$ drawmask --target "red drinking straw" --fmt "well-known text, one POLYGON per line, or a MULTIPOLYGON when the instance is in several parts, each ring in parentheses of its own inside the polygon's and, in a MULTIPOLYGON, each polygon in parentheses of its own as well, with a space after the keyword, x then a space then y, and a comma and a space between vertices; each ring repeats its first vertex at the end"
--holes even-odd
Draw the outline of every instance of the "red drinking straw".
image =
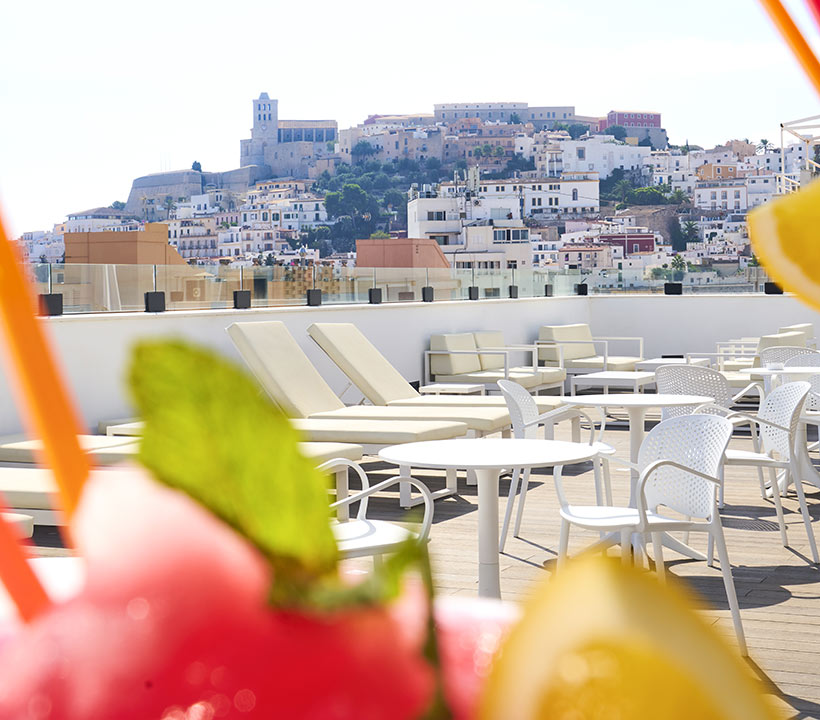
POLYGON ((809 7, 818 26, 820 26, 820 0, 806 0, 809 7))
MULTIPOLYGON (((814 86, 816 91, 820 94, 820 63, 797 26, 780 0, 759 0, 763 6, 798 60, 814 86)), ((817 0, 811 0, 812 9, 817 4, 817 0)))

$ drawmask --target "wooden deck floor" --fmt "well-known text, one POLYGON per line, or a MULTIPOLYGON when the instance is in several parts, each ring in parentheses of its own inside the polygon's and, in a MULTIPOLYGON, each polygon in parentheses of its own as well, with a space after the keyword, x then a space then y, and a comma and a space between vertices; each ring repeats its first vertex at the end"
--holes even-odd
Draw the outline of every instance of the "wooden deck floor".
MULTIPOLYGON (((750 653, 749 668, 784 709, 784 718, 820 718, 820 569, 811 563, 807 540, 795 495, 783 499, 791 546, 785 549, 780 542, 773 503, 761 499, 756 473, 752 469, 731 468, 726 471, 726 505, 722 516, 750 653)), ((533 472, 520 538, 509 536, 501 562, 501 590, 505 600, 518 601, 527 597, 533 586, 549 577, 554 566, 559 532, 558 504, 550 470, 533 472)), ((477 595, 477 490, 459 479, 459 495, 436 501, 430 548, 438 593, 477 595)), ((704 562, 686 560, 668 551, 665 555, 668 570, 684 580, 702 597, 707 617, 734 643, 734 636, 719 569, 709 569, 704 562)), ((594 503, 591 464, 564 469, 564 486, 572 500, 594 503)), ((398 504, 398 492, 382 494, 371 499, 370 516, 400 521, 406 516, 398 504)), ((34 538, 37 555, 66 554, 54 529, 38 528, 34 538)), ((622 457, 628 457, 628 434, 625 426, 608 425, 606 439, 622 457)), ((628 495, 628 473, 612 467, 614 502, 626 503, 628 495)), ((816 531, 820 537, 820 489, 805 486, 816 531)), ((393 475, 393 467, 373 461, 365 466, 373 482, 393 475)), ((595 540, 593 534, 573 529, 569 552, 576 552, 595 540)), ((444 486, 443 472, 420 471, 415 474, 434 490, 444 486)), ((510 479, 501 478, 500 513, 505 507, 510 479)), ((568 423, 563 423, 556 432, 556 439, 570 440, 568 423)), ((731 446, 751 449, 749 438, 734 437, 731 446)), ((694 547, 705 548, 705 538, 693 537, 694 547)))
MULTIPOLYGON (((726 502, 722 517, 750 654, 750 668, 783 707, 786 718, 820 718, 820 568, 812 564, 805 531, 794 492, 784 502, 790 547, 781 545, 773 502, 761 500, 756 472, 746 467, 726 470, 726 502)), ((533 473, 519 539, 509 536, 501 562, 501 586, 503 599, 517 601, 526 598, 535 584, 551 575, 559 539, 558 503, 550 470, 533 473)), ((477 506, 476 489, 459 480, 460 495, 436 501, 430 547, 436 584, 440 593, 477 595, 477 506)), ((734 643, 734 635, 719 570, 666 551, 667 569, 687 582, 703 600, 707 616, 734 643)), ((564 470, 564 487, 574 501, 595 503, 590 463, 564 470)), ((371 501, 370 515, 387 519, 402 518, 396 495, 387 494, 371 501)), ((628 496, 628 473, 612 467, 614 503, 626 503, 628 496)), ((606 439, 624 457, 628 457, 628 434, 625 427, 608 427, 606 439)), ((805 485, 811 513, 820 536, 820 489, 805 485)), ((573 528, 569 553, 582 549, 597 537, 573 528)), ((432 490, 443 487, 443 474, 432 471, 418 471, 417 476, 428 482, 432 490)), ((367 468, 374 480, 390 476, 392 467, 374 463, 367 468)), ((510 481, 502 476, 500 510, 503 515, 510 481)), ((752 449, 749 438, 734 437, 731 446, 752 449)), ((570 439, 567 422, 556 432, 556 439, 570 439)), ((692 536, 692 546, 705 550, 705 536, 692 536)))

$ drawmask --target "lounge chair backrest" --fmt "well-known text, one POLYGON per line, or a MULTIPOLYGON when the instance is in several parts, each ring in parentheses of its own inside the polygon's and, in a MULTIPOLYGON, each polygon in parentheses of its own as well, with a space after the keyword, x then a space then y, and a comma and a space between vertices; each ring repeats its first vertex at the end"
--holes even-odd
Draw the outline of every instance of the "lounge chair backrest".
POLYGON ((356 326, 351 323, 314 323, 306 330, 310 336, 345 374, 370 402, 376 405, 386 405, 393 401, 418 397, 418 393, 356 326))
POLYGON ((304 418, 316 413, 342 409, 344 404, 327 384, 312 364, 282 321, 234 323, 227 328, 227 332, 250 369, 273 400, 291 417, 304 418))
MULTIPOLYGON (((433 375, 451 375, 478 372, 482 369, 478 354, 453 354, 449 355, 431 355, 431 371, 433 375)), ((431 336, 430 343, 430 350, 464 351, 477 350, 473 333, 452 333, 450 334, 436 334, 431 336)))
POLYGON ((782 327, 778 330, 778 333, 795 332, 801 332, 805 335, 807 343, 814 338, 814 327, 812 323, 799 323, 793 325, 782 327))
POLYGON ((760 336, 759 340, 756 355, 753 362, 754 367, 758 367, 761 365, 759 356, 760 352, 767 348, 785 346, 802 347, 806 347, 806 335, 804 332, 794 331, 792 332, 787 332, 760 336))
MULTIPOLYGON (((477 348, 500 348, 505 346, 503 332, 487 331, 474 333, 475 344, 477 348)), ((504 355, 498 354, 480 354, 479 359, 482 370, 494 370, 503 369, 505 365, 504 359, 504 355)))
MULTIPOLYGON (((539 330, 539 341, 573 341, 572 343, 562 345, 563 355, 564 360, 572 360, 596 356, 595 346, 591 342, 593 338, 588 324, 570 324, 568 325, 542 326, 539 330), (577 341, 590 341, 588 345, 577 341)), ((559 360, 559 351, 557 347, 546 347, 539 350, 539 360, 557 364, 559 360)))

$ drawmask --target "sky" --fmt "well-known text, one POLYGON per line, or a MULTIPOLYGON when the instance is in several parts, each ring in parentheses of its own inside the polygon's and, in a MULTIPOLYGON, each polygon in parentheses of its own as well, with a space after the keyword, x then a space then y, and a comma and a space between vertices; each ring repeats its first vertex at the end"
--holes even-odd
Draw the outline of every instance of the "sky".
MULTIPOLYGON (((226 170, 239 166, 239 140, 250 135, 252 99, 264 90, 279 101, 280 119, 335 119, 343 129, 375 113, 431 112, 438 102, 524 101, 532 105, 575 105, 577 114, 598 116, 612 109, 660 112, 671 142, 712 146, 735 137, 779 142, 779 123, 820 113, 820 100, 756 0, 688 0, 684 4, 652 0, 523 0, 454 2, 350 0, 326 2, 143 0, 139 3, 36 1, 8 3, 0 13, 0 206, 11 233, 49 229, 70 212, 126 200, 133 178, 158 171, 188 168, 197 159, 205 170, 226 170)), ((801 3, 787 2, 816 48, 820 37, 801 3)))

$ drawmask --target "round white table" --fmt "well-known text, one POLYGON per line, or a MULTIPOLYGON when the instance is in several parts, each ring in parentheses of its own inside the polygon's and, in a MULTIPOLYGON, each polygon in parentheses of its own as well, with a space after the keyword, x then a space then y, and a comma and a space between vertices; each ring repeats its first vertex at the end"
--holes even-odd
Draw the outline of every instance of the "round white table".
POLYGON ((783 375, 787 375, 805 379, 814 375, 820 375, 820 367, 810 367, 794 366, 796 367, 768 368, 746 368, 739 371, 744 374, 748 374, 751 378, 758 379, 762 379, 764 383, 764 394, 768 395, 771 391, 774 379, 783 375))
MULTIPOLYGON (((560 398, 565 405, 580 407, 596 407, 605 412, 605 407, 621 407, 627 412, 629 423, 630 461, 637 464, 639 451, 645 435, 645 420, 647 411, 651 408, 656 408, 690 406, 694 407, 715 401, 711 396, 666 394, 624 393, 574 396, 560 398)), ((669 535, 664 535, 664 545, 675 551, 695 559, 704 559, 703 555, 669 535)), ((636 502, 636 488, 639 473, 634 468, 631 472, 630 495, 630 505, 634 507, 636 502)))
POLYGON ((532 439, 453 439, 411 443, 387 447, 378 454, 381 459, 400 466, 402 474, 409 473, 409 467, 449 470, 474 470, 477 480, 478 502, 479 596, 500 598, 499 551, 499 475, 503 469, 516 468, 524 469, 549 466, 559 467, 591 460, 598 454, 590 445, 563 441, 532 439))

